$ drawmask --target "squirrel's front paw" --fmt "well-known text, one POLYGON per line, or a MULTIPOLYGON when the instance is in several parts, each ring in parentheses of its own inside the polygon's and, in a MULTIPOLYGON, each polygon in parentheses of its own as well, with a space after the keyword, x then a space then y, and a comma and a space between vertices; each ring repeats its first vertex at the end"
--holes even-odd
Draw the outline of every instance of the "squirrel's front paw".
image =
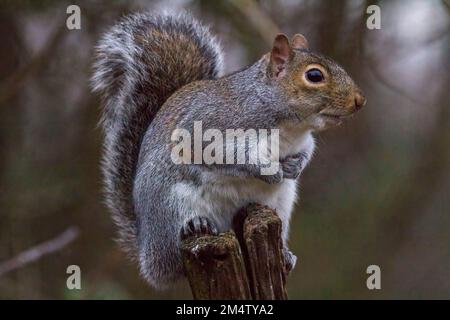
POLYGON ((181 229, 181 239, 183 240, 187 238, 195 236, 212 235, 217 235, 218 231, 216 227, 213 222, 209 219, 205 217, 200 216, 196 216, 188 221, 181 229))
POLYGON ((270 175, 262 175, 261 174, 260 179, 269 184, 274 184, 282 182, 283 174, 280 169, 276 174, 270 175))
POLYGON ((283 178, 290 179, 296 179, 301 173, 305 166, 307 159, 306 155, 301 152, 294 155, 288 156, 280 161, 282 170, 283 172, 283 178))

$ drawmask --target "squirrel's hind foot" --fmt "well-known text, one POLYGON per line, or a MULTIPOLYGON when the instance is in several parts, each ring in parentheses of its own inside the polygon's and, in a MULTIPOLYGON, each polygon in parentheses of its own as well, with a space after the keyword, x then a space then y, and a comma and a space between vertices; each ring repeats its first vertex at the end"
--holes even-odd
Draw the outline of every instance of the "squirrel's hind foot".
POLYGON ((283 255, 285 266, 285 267, 287 274, 291 274, 289 273, 295 268, 297 260, 297 256, 294 255, 289 249, 285 247, 283 250, 283 255))

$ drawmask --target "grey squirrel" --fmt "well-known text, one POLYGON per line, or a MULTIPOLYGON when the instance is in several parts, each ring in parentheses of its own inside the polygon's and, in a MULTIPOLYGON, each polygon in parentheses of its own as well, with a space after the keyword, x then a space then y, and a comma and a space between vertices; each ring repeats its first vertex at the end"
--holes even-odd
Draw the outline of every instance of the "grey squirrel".
MULTIPOLYGON (((307 40, 298 33, 290 40, 283 33, 275 37, 272 50, 251 66, 226 76, 222 76, 222 53, 218 43, 208 30, 189 15, 137 13, 124 18, 104 35, 97 47, 92 80, 94 90, 102 93, 104 106, 102 121, 105 137, 102 167, 106 188, 106 200, 119 230, 119 239, 124 249, 139 262, 142 275, 153 287, 162 288, 182 277, 183 269, 179 248, 182 238, 204 234, 215 234, 229 230, 235 213, 247 204, 254 202, 266 205, 276 210, 282 221, 282 234, 288 257, 287 242, 291 212, 296 198, 297 178, 311 158, 314 148, 312 133, 338 124, 365 104, 365 99, 360 89, 341 67, 330 59, 309 50, 307 40), (262 175, 259 164, 175 164, 171 158, 173 143, 170 136, 177 127, 192 131, 194 121, 201 121, 204 129, 215 128, 221 131, 239 128, 279 128, 279 170, 273 175, 262 175)), ((296 258, 290 255, 292 265, 296 258)))

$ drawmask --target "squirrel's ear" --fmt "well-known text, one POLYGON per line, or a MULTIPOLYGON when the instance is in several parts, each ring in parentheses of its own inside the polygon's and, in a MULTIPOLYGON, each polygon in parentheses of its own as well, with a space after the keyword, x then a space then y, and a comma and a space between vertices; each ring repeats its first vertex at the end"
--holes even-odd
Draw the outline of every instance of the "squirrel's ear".
POLYGON ((292 58, 293 54, 292 48, 290 46, 288 38, 283 34, 278 34, 275 38, 272 49, 270 59, 270 71, 272 76, 278 78, 283 76, 285 68, 287 62, 292 58))
POLYGON ((292 48, 297 49, 308 49, 309 47, 307 39, 301 34, 295 34, 292 39, 291 44, 292 42, 292 48))

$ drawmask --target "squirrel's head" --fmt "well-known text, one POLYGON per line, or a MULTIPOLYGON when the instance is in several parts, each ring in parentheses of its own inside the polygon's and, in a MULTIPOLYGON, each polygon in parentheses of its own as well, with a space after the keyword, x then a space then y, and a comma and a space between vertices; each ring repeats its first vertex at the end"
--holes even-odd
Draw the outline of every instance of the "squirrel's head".
POLYGON ((286 35, 278 34, 275 39, 271 53, 267 56, 268 62, 267 74, 270 80, 282 88, 282 92, 287 93, 288 104, 298 119, 304 122, 314 130, 321 130, 340 123, 342 119, 351 115, 360 109, 365 105, 366 100, 361 90, 343 68, 331 59, 310 51, 305 37, 300 34, 295 34, 290 43, 286 35))

